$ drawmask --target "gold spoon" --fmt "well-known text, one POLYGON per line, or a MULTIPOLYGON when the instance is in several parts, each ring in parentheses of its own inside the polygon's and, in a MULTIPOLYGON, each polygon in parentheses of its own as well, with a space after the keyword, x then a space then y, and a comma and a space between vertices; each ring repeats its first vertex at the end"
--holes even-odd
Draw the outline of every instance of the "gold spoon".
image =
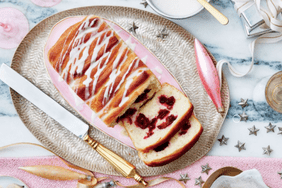
POLYGON ((229 21, 227 17, 225 16, 215 8, 209 3, 205 0, 197 0, 204 8, 205 6, 205 9, 211 13, 220 23, 224 25, 228 24, 229 21))
MULTIPOLYGON (((224 25, 228 24, 229 21, 228 18, 221 13, 205 0, 198 0, 198 2, 212 14, 220 23, 224 25)), ((166 17, 174 19, 182 19, 187 17, 180 17, 167 14, 163 12, 156 7, 152 1, 154 0, 145 0, 150 7, 159 14, 166 17)))

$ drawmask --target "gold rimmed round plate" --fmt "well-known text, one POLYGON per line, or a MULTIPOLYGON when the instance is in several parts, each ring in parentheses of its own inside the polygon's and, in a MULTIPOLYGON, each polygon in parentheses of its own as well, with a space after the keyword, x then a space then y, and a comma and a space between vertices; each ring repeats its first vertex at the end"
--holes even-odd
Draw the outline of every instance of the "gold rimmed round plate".
MULTIPOLYGON (((134 21, 139 28, 134 36, 136 38, 153 53, 175 78, 181 86, 183 90, 189 97, 194 106, 194 112, 199 120, 203 124, 204 131, 196 145, 184 155, 177 160, 167 165, 160 167, 147 167, 138 157, 137 151, 120 143, 115 139, 107 135, 92 127, 89 132, 92 137, 136 166, 141 175, 145 176, 149 176, 169 173, 183 168, 193 163, 205 155, 212 147, 216 139, 224 120, 229 107, 229 92, 227 83, 225 78, 223 79, 222 92, 222 99, 225 110, 225 114, 219 114, 204 89, 199 78, 195 62, 194 51, 194 38, 191 34, 181 27, 166 19, 154 14, 144 11, 132 8, 107 6, 93 6, 91 7, 82 7, 64 11, 47 18, 35 26, 24 39, 16 51, 12 62, 11 67, 30 81, 43 91, 78 117, 83 119, 63 98, 52 83, 45 68, 44 61, 43 50, 52 27, 59 21, 69 16, 88 15, 93 14, 107 19, 117 24, 127 30, 134 21), (169 36, 163 40, 156 37, 165 26, 169 34, 169 36)), ((109 164, 83 141, 76 137, 57 123, 36 107, 12 90, 11 91, 12 99, 19 116, 26 126, 41 143, 63 158, 74 164, 84 168, 98 172, 115 175, 119 175, 109 164)))

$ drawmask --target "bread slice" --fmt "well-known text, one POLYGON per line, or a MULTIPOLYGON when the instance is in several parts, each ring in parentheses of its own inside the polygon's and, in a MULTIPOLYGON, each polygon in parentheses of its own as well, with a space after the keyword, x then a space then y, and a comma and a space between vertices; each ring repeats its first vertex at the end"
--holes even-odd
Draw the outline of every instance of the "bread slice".
POLYGON ((137 56, 127 45, 106 22, 105 20, 97 16, 87 16, 81 21, 67 28, 48 53, 48 59, 52 66, 59 74, 62 78, 73 90, 97 115, 107 126, 115 126, 117 117, 123 114, 146 89, 150 88, 151 94, 156 92, 161 86, 160 82, 152 72, 137 56))
POLYGON ((140 158, 146 165, 151 166, 151 167, 164 165, 169 163, 178 158, 185 153, 191 148, 192 148, 199 138, 203 130, 203 129, 200 123, 194 115, 192 115, 189 119, 188 123, 184 124, 184 126, 172 137, 170 141, 146 153, 142 152, 139 152, 138 154, 140 158))
POLYGON ((156 93, 152 99, 139 109, 132 105, 130 108, 120 119, 128 134, 133 142, 136 149, 140 151, 145 152, 157 147, 168 141, 176 132, 178 132, 187 119, 191 116, 193 109, 193 105, 185 95, 173 86, 167 83, 164 83, 161 90, 156 93))

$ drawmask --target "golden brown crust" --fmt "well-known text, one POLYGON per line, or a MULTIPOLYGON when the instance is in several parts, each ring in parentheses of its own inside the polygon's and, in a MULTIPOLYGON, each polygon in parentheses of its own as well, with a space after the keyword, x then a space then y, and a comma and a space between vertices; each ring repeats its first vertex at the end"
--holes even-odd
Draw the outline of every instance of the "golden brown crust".
POLYGON ((179 131, 186 121, 186 120, 190 118, 193 112, 193 105, 191 104, 192 105, 190 109, 183 115, 181 119, 179 119, 177 125, 175 125, 165 137, 161 140, 150 146, 146 148, 142 149, 138 148, 138 150, 145 153, 149 152, 149 150, 153 149, 167 142, 179 131))
MULTIPOLYGON (((201 125, 200 130, 195 136, 194 136, 192 140, 180 149, 175 151, 174 153, 168 156, 166 156, 160 159, 153 161, 147 162, 149 161, 142 161, 148 166, 153 167, 162 166, 167 164, 177 159, 184 154, 193 147, 196 142, 197 142, 201 135, 203 131, 203 127, 201 125)), ((138 155, 140 155, 140 152, 138 152, 138 155)), ((194 118, 196 118, 195 116, 194 118)))

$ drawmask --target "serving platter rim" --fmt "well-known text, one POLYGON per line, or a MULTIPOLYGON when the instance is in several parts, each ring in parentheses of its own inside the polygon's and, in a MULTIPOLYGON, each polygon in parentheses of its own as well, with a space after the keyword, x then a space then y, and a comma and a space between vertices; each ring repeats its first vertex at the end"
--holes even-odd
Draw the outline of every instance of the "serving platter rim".
MULTIPOLYGON (((165 18, 147 11, 145 11, 138 9, 129 7, 115 6, 106 6, 100 5, 96 6, 92 6, 80 7, 67 10, 59 12, 44 19, 33 27, 22 41, 16 50, 10 67, 15 68, 15 63, 14 63, 16 55, 19 54, 23 44, 29 34, 35 30, 41 28, 38 28, 42 23, 48 21, 49 19, 54 17, 65 12, 78 11, 83 11, 83 9, 89 9, 102 8, 111 9, 109 8, 118 9, 124 9, 132 11, 138 11, 144 14, 149 14, 150 16, 159 17, 160 20, 163 19, 172 23, 176 25, 186 32, 186 34, 191 35, 189 32, 182 27, 165 18)), ((225 84, 222 85, 224 86, 227 92, 227 96, 226 96, 228 100, 226 100, 227 104, 225 107, 225 111, 222 115, 223 120, 220 124, 220 128, 217 130, 216 134, 217 136, 223 124, 228 111, 230 103, 230 95, 228 85, 226 81, 226 79, 223 74, 223 79, 225 83, 225 84)), ((10 93, 12 97, 12 101, 18 115, 25 125, 24 121, 19 112, 16 103, 17 103, 16 99, 17 93, 12 89, 10 89, 10 93)), ((108 174, 115 175, 119 175, 118 173, 111 171, 113 170, 106 171, 104 170, 94 169, 95 171, 108 174)), ((204 156, 213 147, 211 147, 207 150, 206 150, 204 155, 195 157, 195 160, 189 164, 188 165, 192 164, 204 156)), ((155 175, 164 174, 164 172, 158 173, 159 172, 149 173, 142 174, 142 172, 141 173, 143 176, 148 176, 155 175)), ((208 52, 211 56, 214 62, 215 63, 217 63, 215 59, 209 51, 208 52)), ((164 66, 170 73, 173 77, 175 77, 167 67, 165 64, 164 66)), ((217 138, 218 137, 214 137, 212 145, 214 144, 217 138)), ((81 16, 86 14, 77 14, 77 16, 81 16)), ((176 169, 177 170, 181 169, 187 166, 187 165, 180 168, 176 169)), ((155 54, 149 50, 154 56, 155 54)), ((179 84, 181 88, 182 88, 182 84, 179 84)), ((178 82, 179 83, 178 79, 174 79, 178 82)), ((90 170, 92 169, 90 168, 86 168, 90 170)), ((167 173, 171 172, 172 171, 168 171, 167 173)), ((35 135, 34 136, 38 139, 35 135)), ((140 42, 138 39, 137 40, 140 42)), ((147 48, 145 45, 144 46, 147 48)), ((161 61, 160 62, 163 64, 161 61)), ((185 91, 184 92, 186 95, 185 91)))

